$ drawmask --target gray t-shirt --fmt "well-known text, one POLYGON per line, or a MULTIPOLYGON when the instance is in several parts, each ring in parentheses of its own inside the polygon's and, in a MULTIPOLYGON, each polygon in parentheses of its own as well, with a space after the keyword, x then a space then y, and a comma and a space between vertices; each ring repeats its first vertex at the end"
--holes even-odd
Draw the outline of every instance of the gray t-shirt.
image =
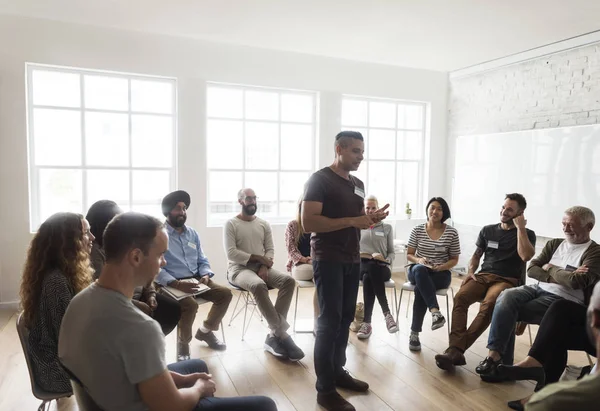
POLYGON ((140 398, 136 385, 161 373, 166 369, 165 354, 165 341, 159 324, 136 308, 128 298, 118 292, 103 288, 94 283, 73 298, 63 318, 59 338, 58 354, 61 361, 82 383, 96 403, 102 408, 108 411, 140 411, 149 409, 140 398))

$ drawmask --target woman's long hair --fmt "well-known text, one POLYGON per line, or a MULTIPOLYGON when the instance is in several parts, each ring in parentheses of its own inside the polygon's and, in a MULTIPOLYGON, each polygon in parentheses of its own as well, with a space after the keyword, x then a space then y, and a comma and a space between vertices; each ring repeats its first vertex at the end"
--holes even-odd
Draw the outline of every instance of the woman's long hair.
POLYGON ((20 294, 22 307, 24 311, 24 319, 27 326, 31 325, 35 313, 38 309, 42 287, 45 276, 53 270, 59 270, 67 279, 76 294, 90 284, 93 271, 90 266, 89 253, 83 237, 83 215, 67 212, 61 212, 51 216, 41 225, 30 244, 23 273, 20 294))
POLYGON ((114 201, 108 200, 101 200, 94 203, 89 209, 87 213, 86 218, 90 225, 90 231, 95 238, 95 243, 102 248, 103 246, 103 234, 109 222, 117 215, 122 213, 122 211, 114 201))
POLYGON ((295 243, 298 247, 301 239, 305 233, 302 224, 301 217, 302 201, 302 197, 298 202, 298 211, 296 217, 297 226, 296 235, 294 239, 294 245, 295 243))

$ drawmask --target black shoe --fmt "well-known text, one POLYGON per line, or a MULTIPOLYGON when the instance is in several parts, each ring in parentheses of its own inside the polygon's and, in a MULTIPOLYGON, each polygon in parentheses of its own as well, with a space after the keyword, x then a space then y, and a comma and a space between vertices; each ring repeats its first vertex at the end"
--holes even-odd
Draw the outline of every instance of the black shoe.
POLYGON ((207 333, 203 333, 199 328, 196 333, 194 337, 200 341, 205 341, 210 348, 217 350, 226 350, 226 344, 222 342, 215 336, 214 332, 210 331, 207 333))
POLYGON ((279 358, 287 358, 288 353, 279 337, 268 335, 265 341, 264 346, 264 350, 279 358))
POLYGON ((336 386, 342 388, 358 392, 365 392, 369 390, 369 385, 365 382, 352 377, 347 370, 343 370, 343 373, 336 378, 336 386))
POLYGON ((485 375, 490 374, 496 372, 496 370, 499 364, 501 364, 501 360, 495 361, 490 357, 486 357, 475 369, 476 373, 480 374, 481 375, 485 375))
POLYGON ((512 401, 509 401, 507 404, 509 408, 514 409, 512 410, 523 411, 524 409, 524 407, 520 400, 516 400, 512 401))
POLYGON ((432 314, 432 324, 431 328, 432 330, 436 330, 442 327, 446 324, 446 320, 444 316, 439 311, 432 314))
POLYGON ((496 369, 495 369, 491 372, 487 374, 480 374, 480 377, 482 381, 489 383, 499 383, 504 382, 515 381, 514 380, 507 376, 499 374, 497 367, 496 369))
POLYGON ((544 386, 545 384, 545 373, 543 367, 526 367, 512 366, 501 364, 497 367, 498 375, 503 376, 515 381, 523 380, 527 380, 536 381, 539 385, 544 386))
POLYGON ((297 346, 290 336, 280 342, 282 344, 287 353, 287 356, 290 361, 298 361, 302 359, 305 355, 303 351, 297 346))
POLYGON ((317 393, 317 403, 328 411, 355 411, 355 407, 347 401, 338 393, 335 390, 334 392, 325 394, 321 393, 317 393))

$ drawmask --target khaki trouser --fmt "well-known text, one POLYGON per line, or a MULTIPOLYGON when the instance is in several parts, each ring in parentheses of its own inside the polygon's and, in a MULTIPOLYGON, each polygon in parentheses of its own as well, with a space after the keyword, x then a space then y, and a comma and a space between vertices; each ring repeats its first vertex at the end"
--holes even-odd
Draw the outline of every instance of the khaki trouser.
POLYGON ((454 299, 454 303, 452 315, 450 341, 450 346, 457 348, 463 352, 467 350, 487 328, 490 324, 496 300, 502 291, 517 285, 519 280, 515 278, 509 278, 489 273, 479 273, 475 275, 475 280, 467 278, 460 288, 454 299), (478 301, 481 301, 479 312, 467 330, 467 318, 469 306, 478 301))
POLYGON ((260 311, 267 322, 270 328, 276 336, 282 336, 289 327, 289 325, 286 319, 291 302, 295 289, 295 281, 290 275, 282 273, 272 268, 268 270, 267 282, 263 281, 257 274, 258 270, 258 266, 251 265, 247 266, 236 265, 229 268, 229 276, 231 283, 251 293, 257 304, 260 311), (279 290, 274 306, 269 296, 269 288, 275 288, 279 290))

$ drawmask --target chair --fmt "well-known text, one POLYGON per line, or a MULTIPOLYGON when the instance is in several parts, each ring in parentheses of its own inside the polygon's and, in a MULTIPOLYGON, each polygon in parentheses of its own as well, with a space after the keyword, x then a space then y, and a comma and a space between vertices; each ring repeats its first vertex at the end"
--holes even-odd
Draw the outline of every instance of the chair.
POLYGON ((293 324, 293 333, 313 333, 315 330, 300 331, 296 329, 296 324, 298 304, 298 300, 300 289, 307 288, 315 288, 315 283, 310 280, 296 280, 296 293, 295 304, 293 324))
MULTIPOLYGON (((248 291, 237 286, 229 281, 229 286, 231 289, 239 292, 238 298, 232 313, 228 326, 230 326, 233 321, 243 310, 244 316, 242 332, 242 336, 241 340, 243 341, 253 315, 257 308, 257 304, 252 294, 248 291), (253 306, 252 311, 247 320, 247 313, 249 304, 253 306), (244 302, 242 307, 238 309, 239 301, 243 298, 244 302)), ((262 315, 261 320, 262 322, 262 315)))
MULTIPOLYGON (((448 329, 448 335, 450 335, 450 315, 449 304, 448 291, 450 290, 452 297, 454 301, 454 292, 452 287, 436 290, 436 296, 442 296, 446 298, 447 313, 448 319, 447 323, 448 329)), ((397 306, 397 317, 398 319, 401 304, 402 296, 404 291, 410 292, 414 292, 416 285, 414 285, 409 282, 405 282, 401 287, 400 298, 399 302, 397 306)), ((406 316, 408 319, 408 312, 410 304, 410 293, 409 295, 409 300, 407 305, 406 316)))
POLYGON ((96 404, 87 391, 79 379, 65 366, 61 364, 63 368, 70 378, 70 382, 75 396, 78 407, 80 411, 103 411, 101 407, 96 404))
POLYGON ((60 393, 48 392, 41 388, 36 382, 29 353, 29 348, 28 341, 29 331, 23 321, 23 313, 20 313, 17 319, 16 326, 19 337, 25 358, 30 378, 30 381, 33 395, 38 399, 43 401, 42 402, 37 411, 43 411, 50 410, 52 401, 71 396, 74 393, 70 392, 60 393))
MULTIPOLYGON (((395 283, 393 279, 387 280, 384 285, 386 289, 392 290, 393 288, 393 295, 391 295, 392 305, 392 313, 396 312, 396 322, 398 319, 398 313, 399 309, 397 291, 395 283)), ((363 282, 361 279, 359 286, 363 288, 363 282)), ((392 291, 389 292, 392 293, 392 291)))

